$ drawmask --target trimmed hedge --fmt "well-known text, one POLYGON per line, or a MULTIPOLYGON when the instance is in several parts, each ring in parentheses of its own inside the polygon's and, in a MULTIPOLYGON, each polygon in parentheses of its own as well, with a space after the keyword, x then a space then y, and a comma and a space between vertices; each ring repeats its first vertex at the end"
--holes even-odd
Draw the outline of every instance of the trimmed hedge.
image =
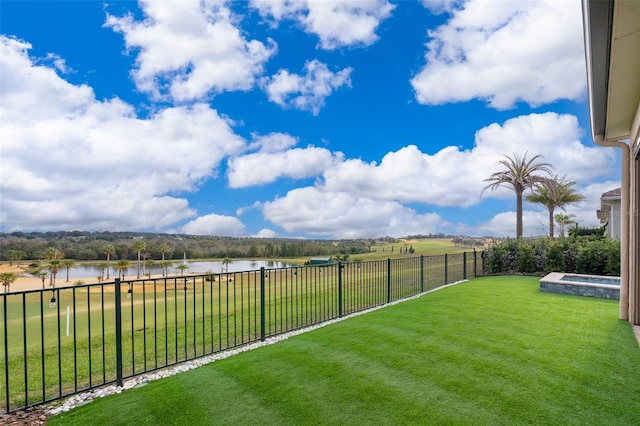
POLYGON ((620 244, 618 240, 594 235, 590 236, 576 236, 569 238, 550 239, 546 238, 519 240, 507 239, 493 245, 483 252, 483 270, 485 274, 521 273, 542 275, 552 272, 560 272, 616 276, 620 276, 620 244))

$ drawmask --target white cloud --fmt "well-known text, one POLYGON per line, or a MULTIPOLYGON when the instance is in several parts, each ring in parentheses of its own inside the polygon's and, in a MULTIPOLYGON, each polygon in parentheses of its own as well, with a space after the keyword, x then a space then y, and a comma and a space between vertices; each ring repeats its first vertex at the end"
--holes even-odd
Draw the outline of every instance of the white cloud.
POLYGON ((285 177, 299 179, 316 176, 326 170, 334 160, 334 155, 327 149, 310 146, 306 148, 296 148, 277 153, 261 152, 231 158, 228 162, 228 178, 230 188, 236 188, 266 184, 274 181, 279 178, 285 177))
POLYGON ((432 13, 436 14, 449 13, 454 9, 454 7, 458 6, 464 0, 421 0, 421 2, 425 8, 429 9, 432 13))
POLYGON ((443 226, 447 225, 438 214, 421 215, 397 202, 375 200, 358 196, 352 193, 335 191, 323 191, 313 187, 293 189, 284 197, 263 204, 263 211, 265 218, 281 227, 286 231, 294 233, 299 232, 336 238, 357 238, 436 232, 443 226))
MULTIPOLYGON (((468 207, 493 198, 506 199, 511 209, 515 209, 515 195, 507 189, 484 193, 484 201, 479 196, 486 183, 485 179, 498 169, 497 163, 505 154, 543 154, 543 160, 556 166, 556 173, 578 182, 576 189, 580 193, 595 180, 615 171, 613 150, 584 146, 579 139, 583 133, 574 116, 546 113, 515 117, 502 124, 494 123, 476 132, 474 148, 466 150, 450 146, 432 155, 421 152, 416 146, 411 145, 385 155, 379 163, 367 163, 357 158, 331 162, 314 187, 292 190, 283 197, 262 206, 265 217, 290 232, 303 232, 345 238, 352 236, 407 235, 411 233, 453 232, 453 225, 445 223, 436 215, 420 215, 402 203, 418 203, 436 206, 468 207)), ((458 232, 474 235, 515 235, 515 213, 505 212, 476 227, 458 225, 458 232)), ((525 231, 527 235, 545 235, 547 224, 546 209, 530 204, 524 216, 525 231)), ((595 209, 585 202, 569 209, 587 223, 595 223, 595 209)))
POLYGON ((313 59, 305 64, 306 75, 293 74, 286 70, 281 70, 270 78, 264 78, 262 84, 268 96, 269 100, 283 107, 289 107, 305 111, 310 111, 315 115, 319 114, 320 109, 325 103, 325 99, 335 90, 343 86, 351 87, 350 75, 353 68, 346 68, 335 73, 331 72, 327 65, 313 59))
POLYGON ((206 105, 198 104, 188 107, 169 108, 150 115, 148 119, 138 119, 132 107, 117 99, 97 101, 91 88, 84 85, 75 86, 61 79, 52 68, 35 64, 27 54, 30 44, 1 36, 0 41, 0 93, 2 100, 0 106, 2 146, 0 191, 2 195, 2 208, 0 215, 2 230, 41 229, 159 229, 195 215, 185 199, 179 198, 176 194, 195 190, 203 180, 215 176, 220 160, 243 150, 244 141, 233 133, 229 123, 206 105))
POLYGON ((481 99, 486 101, 495 109, 508 109, 520 100, 534 106, 550 103, 560 99, 577 99, 584 96, 586 83, 580 2, 551 0, 506 2, 500 1, 470 0, 460 8, 453 11, 451 19, 445 24, 429 32, 431 40, 427 43, 426 66, 411 80, 418 102, 432 105, 481 99))
MULTIPOLYGON (((543 160, 555 165, 558 175, 567 175, 569 179, 586 182, 611 172, 614 167, 614 157, 612 152, 601 148, 584 146, 578 139, 583 134, 574 116, 547 113, 522 116, 508 120, 502 125, 495 123, 476 132, 474 149, 462 150, 454 146, 447 147, 432 155, 421 152, 416 146, 411 145, 385 155, 380 163, 367 163, 357 159, 346 160, 325 172, 323 189, 330 191, 342 190, 381 200, 395 200, 403 202, 417 202, 440 206, 468 207, 481 202, 480 193, 487 182, 482 181, 497 169, 496 163, 506 154, 523 154, 528 151, 530 156, 543 154, 543 160)), ((484 193, 486 197, 509 197, 513 195, 509 190, 484 193)))
POLYGON ((261 229, 256 235, 257 238, 275 238, 277 237, 277 233, 273 230, 265 228, 263 229, 261 229))
POLYGON ((248 146, 248 150, 258 150, 262 152, 279 152, 296 145, 299 139, 287 134, 277 132, 273 132, 266 135, 262 135, 254 134, 252 141, 248 146))
MULTIPOLYGON (((460 225, 456 228, 459 233, 464 235, 479 236, 510 237, 515 237, 516 219, 516 211, 507 211, 497 214, 489 220, 478 224, 474 226, 464 225, 460 225)), ((523 237, 532 237, 548 235, 548 217, 546 212, 539 211, 523 210, 523 237)))
POLYGON ((224 0, 203 1, 139 1, 146 19, 137 22, 132 14, 122 17, 108 15, 105 25, 124 35, 127 48, 137 52, 136 67, 133 76, 138 89, 160 99, 168 94, 173 100, 186 101, 202 98, 209 94, 216 94, 225 91, 248 90, 252 88, 258 75, 262 75, 264 63, 277 51, 275 45, 271 39, 268 46, 257 40, 247 40, 235 25, 235 18, 224 0))
POLYGON ((187 223, 181 228, 182 232, 188 235, 209 235, 222 236, 239 237, 246 236, 246 231, 245 226, 238 218, 230 216, 226 216, 215 214, 209 214, 200 217, 187 223))
POLYGON ((376 31, 381 21, 389 17, 395 6, 384 0, 325 0, 321 1, 307 0, 272 0, 267 2, 260 0, 252 0, 251 5, 258 10, 263 18, 274 20, 276 25, 280 21, 286 19, 293 20, 299 23, 307 33, 316 34, 320 40, 320 45, 323 49, 330 50, 346 46, 367 46, 376 42, 379 38, 376 31))

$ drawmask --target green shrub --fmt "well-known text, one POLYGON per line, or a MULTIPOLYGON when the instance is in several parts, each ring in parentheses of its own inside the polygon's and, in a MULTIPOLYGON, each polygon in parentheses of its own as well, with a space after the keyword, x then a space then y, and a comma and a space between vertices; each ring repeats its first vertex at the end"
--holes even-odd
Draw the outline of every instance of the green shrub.
POLYGON ((599 236, 589 235, 553 240, 549 238, 525 240, 520 242, 510 239, 494 244, 483 253, 484 272, 488 274, 511 273, 515 272, 526 273, 539 273, 560 272, 620 276, 620 245, 619 241, 599 236))
POLYGON ((524 273, 532 273, 536 272, 536 260, 534 254, 534 250, 531 245, 523 242, 518 245, 517 259, 518 265, 518 271, 524 273))
POLYGON ((546 267, 544 268, 544 272, 547 273, 558 271, 565 271, 565 257, 563 247, 561 244, 551 244, 546 252, 546 267))

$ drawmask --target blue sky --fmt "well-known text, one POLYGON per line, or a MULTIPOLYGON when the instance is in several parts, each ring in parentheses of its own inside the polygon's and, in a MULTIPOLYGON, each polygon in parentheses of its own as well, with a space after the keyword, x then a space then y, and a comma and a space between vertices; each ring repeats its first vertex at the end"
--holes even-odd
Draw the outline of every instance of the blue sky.
MULTIPOLYGON (((61 230, 138 230, 210 235, 321 238, 352 238, 436 233, 505 236, 515 236, 515 196, 508 190, 480 193, 504 154, 540 154, 556 167, 557 174, 573 180, 586 201, 566 209, 583 226, 596 226, 600 194, 619 185, 619 163, 615 150, 596 147, 590 137, 580 4, 579 0, 500 1, 457 1, 311 0, 104 2, 82 1, 1 1, 0 6, 0 231, 61 230)), ((539 205, 524 204, 524 235, 546 234, 546 210, 539 205)))

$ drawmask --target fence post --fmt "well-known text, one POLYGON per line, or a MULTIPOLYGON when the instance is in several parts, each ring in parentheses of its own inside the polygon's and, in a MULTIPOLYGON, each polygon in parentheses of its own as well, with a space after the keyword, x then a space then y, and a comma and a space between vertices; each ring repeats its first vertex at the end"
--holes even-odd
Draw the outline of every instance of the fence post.
POLYGON ((463 252, 463 280, 466 280, 467 278, 467 252, 463 252))
POLYGON ((475 247, 474 250, 473 254, 474 272, 474 278, 477 277, 477 253, 475 247))
POLYGON ((391 299, 391 260, 389 257, 387 260, 387 302, 385 303, 390 303, 391 299))
POLYGON ((421 293, 424 292, 424 255, 421 255, 420 258, 420 291, 421 293))
POLYGON ((121 300, 121 282, 120 278, 115 278, 115 331, 116 355, 116 383, 118 387, 123 387, 123 374, 122 331, 122 323, 121 300))
POLYGON ((343 311, 343 271, 344 265, 339 260, 338 265, 338 317, 342 319, 343 311))
POLYGON ((445 253, 444 258, 444 284, 446 285, 448 282, 448 254, 445 253))
POLYGON ((260 271, 260 320, 261 324, 260 329, 260 340, 263 341, 265 340, 265 268, 261 266, 260 271))

